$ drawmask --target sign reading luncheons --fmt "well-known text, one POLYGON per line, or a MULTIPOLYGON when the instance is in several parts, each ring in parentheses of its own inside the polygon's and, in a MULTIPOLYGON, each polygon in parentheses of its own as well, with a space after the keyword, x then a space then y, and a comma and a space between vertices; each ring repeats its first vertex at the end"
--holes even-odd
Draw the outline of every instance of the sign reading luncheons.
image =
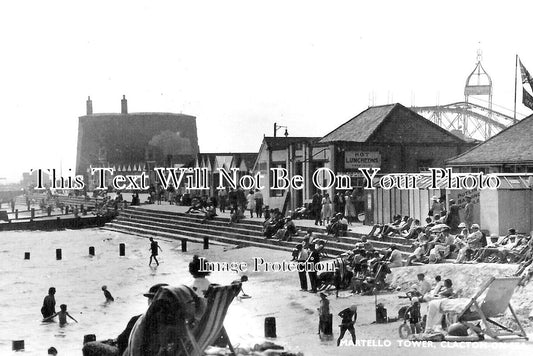
POLYGON ((345 169, 349 169, 368 168, 379 168, 381 165, 381 156, 379 152, 375 151, 346 151, 344 157, 345 155, 345 169))

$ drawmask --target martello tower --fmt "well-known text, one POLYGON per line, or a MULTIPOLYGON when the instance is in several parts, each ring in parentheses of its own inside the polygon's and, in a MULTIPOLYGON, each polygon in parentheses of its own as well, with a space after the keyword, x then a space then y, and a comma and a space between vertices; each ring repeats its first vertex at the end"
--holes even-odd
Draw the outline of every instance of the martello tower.
POLYGON ((158 112, 139 112, 129 113, 127 100, 124 95, 121 100, 120 113, 93 113, 93 102, 89 96, 86 102, 86 115, 79 116, 76 170, 76 175, 83 175, 88 183, 91 167, 114 167, 118 170, 151 170, 154 166, 161 167, 170 167, 190 163, 199 151, 196 122, 196 118, 190 115, 158 112))

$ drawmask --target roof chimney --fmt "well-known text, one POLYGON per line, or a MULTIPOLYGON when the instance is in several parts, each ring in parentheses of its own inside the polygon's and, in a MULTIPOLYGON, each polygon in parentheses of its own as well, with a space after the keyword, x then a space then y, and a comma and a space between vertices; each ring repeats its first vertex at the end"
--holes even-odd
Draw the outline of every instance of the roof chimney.
POLYGON ((93 113, 92 101, 89 95, 88 98, 86 102, 86 114, 88 115, 92 115, 93 113))
POLYGON ((127 106, 127 101, 125 97, 125 95, 123 95, 123 97, 121 101, 121 112, 122 114, 126 114, 128 113, 127 106))

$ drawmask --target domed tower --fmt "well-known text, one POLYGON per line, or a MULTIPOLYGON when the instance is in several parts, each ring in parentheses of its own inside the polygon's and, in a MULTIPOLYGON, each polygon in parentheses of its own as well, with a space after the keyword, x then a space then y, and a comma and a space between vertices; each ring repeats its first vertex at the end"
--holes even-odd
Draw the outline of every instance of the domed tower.
MULTIPOLYGON (((480 99, 488 103, 488 108, 487 117, 492 120, 492 80, 490 76, 483 67, 481 63, 482 57, 482 53, 481 49, 478 49, 477 54, 477 62, 475 67, 471 74, 467 77, 464 94, 465 94, 465 102, 469 103, 472 97, 477 97, 482 96, 486 99, 480 99)), ((488 121, 485 121, 484 134, 486 140, 492 136, 491 127, 488 121)), ((468 118, 463 114, 463 133, 468 133, 468 118)))

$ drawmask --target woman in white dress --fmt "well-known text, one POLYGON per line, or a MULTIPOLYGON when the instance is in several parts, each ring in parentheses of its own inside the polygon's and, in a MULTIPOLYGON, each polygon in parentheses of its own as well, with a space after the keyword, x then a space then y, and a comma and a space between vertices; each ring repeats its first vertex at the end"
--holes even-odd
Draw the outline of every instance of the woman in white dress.
POLYGON ((324 223, 324 226, 328 224, 330 219, 332 216, 332 203, 328 193, 325 193, 323 198, 322 201, 322 219, 324 223))
POLYGON ((251 190, 247 196, 247 210, 251 211, 250 212, 250 217, 253 218, 253 213, 255 210, 256 205, 254 192, 251 190))
POLYGON ((344 214, 350 226, 354 220, 356 215, 355 208, 355 207, 353 203, 351 195, 347 192, 346 191, 345 198, 345 210, 344 214))

